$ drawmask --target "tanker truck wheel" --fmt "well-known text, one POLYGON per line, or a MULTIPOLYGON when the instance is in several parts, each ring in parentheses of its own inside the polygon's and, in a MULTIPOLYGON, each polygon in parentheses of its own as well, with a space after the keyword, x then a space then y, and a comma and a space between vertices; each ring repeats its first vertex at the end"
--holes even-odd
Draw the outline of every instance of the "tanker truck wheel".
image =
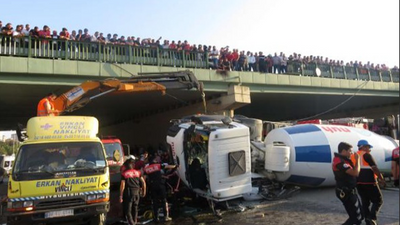
POLYGON ((93 217, 90 221, 89 225, 106 225, 106 217, 104 213, 97 215, 93 217))

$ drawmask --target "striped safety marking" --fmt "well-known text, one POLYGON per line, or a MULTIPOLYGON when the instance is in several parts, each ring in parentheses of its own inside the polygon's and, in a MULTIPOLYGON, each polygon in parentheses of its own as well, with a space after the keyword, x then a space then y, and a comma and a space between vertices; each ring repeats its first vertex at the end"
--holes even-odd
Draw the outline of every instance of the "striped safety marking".
POLYGON ((385 162, 393 161, 392 160, 392 150, 385 149, 384 151, 385 155, 385 162))
POLYGON ((318 146, 305 146, 295 147, 296 158, 296 162, 310 162, 327 163, 331 163, 332 161, 331 150, 330 145, 320 145, 318 146))
POLYGON ((303 125, 299 125, 291 127, 285 127, 284 130, 291 136, 294 143, 299 146, 294 145, 295 155, 295 161, 298 162, 325 163, 331 163, 332 161, 331 149, 330 145, 324 144, 327 142, 323 140, 327 138, 325 136, 320 128, 312 124, 307 124, 303 125), (305 136, 306 133, 307 139, 305 136), (308 134, 313 133, 315 134, 308 134))
MULTIPOLYGON (((105 193, 109 193, 111 191, 107 190, 100 190, 98 191, 93 191, 77 193, 58 193, 51 195, 43 196, 29 197, 21 198, 17 198, 9 199, 8 201, 14 202, 21 201, 31 201, 36 200, 43 199, 50 196, 53 196, 67 194, 78 194, 75 196, 84 195, 101 194, 105 193)), ((46 198, 48 199, 50 199, 51 198, 46 198)))

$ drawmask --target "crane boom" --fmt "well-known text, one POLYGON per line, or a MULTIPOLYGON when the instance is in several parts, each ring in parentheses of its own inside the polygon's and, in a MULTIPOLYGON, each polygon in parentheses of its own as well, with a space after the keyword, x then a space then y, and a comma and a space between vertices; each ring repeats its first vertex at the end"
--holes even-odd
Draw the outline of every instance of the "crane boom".
POLYGON ((159 91, 163 94, 165 94, 166 90, 175 89, 185 89, 189 90, 193 88, 202 91, 202 85, 191 71, 187 70, 186 71, 155 73, 139 73, 138 76, 133 76, 130 78, 124 80, 120 80, 115 78, 96 81, 86 81, 66 92, 60 95, 52 102, 54 106, 54 110, 58 112, 54 114, 56 115, 64 114, 66 112, 72 112, 84 106, 93 99, 112 92, 124 93, 135 92, 148 92, 159 91))

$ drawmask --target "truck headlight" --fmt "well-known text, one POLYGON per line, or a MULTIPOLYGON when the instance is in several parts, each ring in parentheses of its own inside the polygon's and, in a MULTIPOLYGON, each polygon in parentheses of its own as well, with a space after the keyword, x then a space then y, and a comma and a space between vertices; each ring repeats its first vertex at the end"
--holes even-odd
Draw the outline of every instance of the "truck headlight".
POLYGON ((34 209, 34 202, 32 201, 19 201, 17 202, 8 202, 7 205, 7 211, 26 211, 30 211, 34 209))
POLYGON ((97 197, 97 199, 103 199, 107 197, 107 194, 105 193, 101 193, 103 194, 98 194, 97 197))
POLYGON ((87 201, 92 201, 97 199, 97 196, 95 195, 88 195, 87 197, 87 201))
POLYGON ((103 193, 99 194, 89 195, 87 197, 87 203, 95 203, 104 202, 109 200, 109 193, 103 193))
POLYGON ((24 209, 25 208, 34 206, 33 205, 33 201, 24 201, 23 204, 24 209))

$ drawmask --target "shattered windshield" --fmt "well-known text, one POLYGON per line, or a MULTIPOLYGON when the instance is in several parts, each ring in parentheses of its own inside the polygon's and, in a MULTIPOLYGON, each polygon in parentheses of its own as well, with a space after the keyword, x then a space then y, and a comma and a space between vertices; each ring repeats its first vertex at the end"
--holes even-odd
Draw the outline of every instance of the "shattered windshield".
POLYGON ((71 142, 69 143, 55 143, 35 144, 22 146, 17 157, 13 174, 17 180, 30 180, 39 178, 49 178, 54 177, 63 172, 71 174, 72 170, 74 176, 85 176, 101 172, 106 167, 106 163, 102 145, 97 142, 71 142))

